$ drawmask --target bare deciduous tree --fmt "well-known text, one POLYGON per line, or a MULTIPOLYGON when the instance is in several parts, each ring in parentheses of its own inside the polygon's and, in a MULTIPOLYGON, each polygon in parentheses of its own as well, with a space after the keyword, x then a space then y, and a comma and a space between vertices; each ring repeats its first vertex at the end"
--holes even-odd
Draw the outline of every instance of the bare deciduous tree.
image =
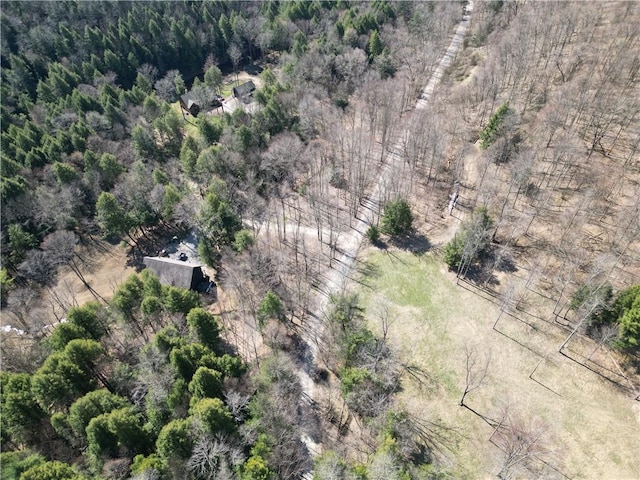
POLYGON ((91 254, 88 252, 81 254, 77 246, 78 239, 74 232, 58 230, 45 238, 42 243, 42 249, 48 255, 50 260, 54 266, 68 266, 70 269, 97 300, 104 300, 93 288, 86 278, 85 273, 91 271, 95 266, 95 262, 91 254))
POLYGON ((514 412, 507 404, 503 409, 501 418, 489 440, 500 449, 502 453, 500 469, 497 475, 501 480, 508 480, 515 476, 519 468, 532 468, 536 462, 544 461, 543 457, 550 453, 547 436, 548 427, 541 419, 528 417, 519 412, 514 412))
POLYGON ((599 327, 593 336, 595 338, 597 343, 596 346, 590 354, 588 355, 587 360, 591 360, 593 356, 603 345, 605 346, 610 344, 614 340, 618 337, 619 330, 619 326, 615 324, 608 324, 603 326, 599 327))
POLYGON ((385 299, 381 299, 376 305, 375 309, 374 314, 380 322, 380 327, 382 335, 382 342, 386 342, 389 329, 391 322, 392 324, 390 308, 391 308, 389 301, 385 299))
POLYGON ((506 291, 503 295, 502 300, 500 307, 500 312, 493 326, 493 330, 496 330, 496 327, 503 313, 511 308, 512 303, 516 293, 516 289, 514 285, 510 285, 506 291))
POLYGON ((608 292, 606 281, 603 281, 594 288, 589 291, 588 296, 577 309, 577 316, 579 319, 575 324, 574 328, 559 347, 558 352, 561 353, 564 348, 578 331, 587 325, 591 320, 593 315, 597 313, 607 306, 607 302, 609 301, 608 292))
POLYGON ((465 403, 465 399, 468 394, 482 386, 487 377, 491 358, 491 353, 489 350, 485 355, 478 353, 477 348, 468 345, 464 347, 465 361, 465 384, 459 404, 461 406, 470 409, 465 403))
POLYGON ((233 445, 227 437, 219 435, 212 439, 206 436, 200 436, 193 449, 192 454, 187 463, 188 470, 194 474, 196 478, 213 478, 223 480, 230 480, 236 478, 234 471, 244 460, 241 448, 233 445))
POLYGON ((251 399, 251 395, 241 393, 235 390, 225 392, 225 402, 237 422, 243 422, 246 416, 246 409, 250 399, 251 399))
POLYGON ((379 451, 374 457, 367 470, 367 478, 374 480, 400 480, 405 477, 404 473, 398 458, 391 451, 379 451))
POLYGON ((242 60, 243 53, 241 48, 236 42, 232 42, 230 46, 227 51, 228 54, 232 62, 234 72, 236 76, 236 84, 238 81, 238 68, 242 60))

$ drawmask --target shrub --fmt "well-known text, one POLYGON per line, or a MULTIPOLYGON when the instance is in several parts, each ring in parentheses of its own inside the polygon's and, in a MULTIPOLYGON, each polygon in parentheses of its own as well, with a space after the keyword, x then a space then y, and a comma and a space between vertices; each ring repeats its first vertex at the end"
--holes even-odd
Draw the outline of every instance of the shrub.
POLYGON ((25 471, 20 477, 20 479, 29 480, 76 480, 85 479, 86 477, 78 474, 71 465, 58 461, 49 461, 32 467, 25 471))
POLYGON ((602 325, 618 325, 618 336, 615 342, 616 347, 622 349, 634 349, 640 346, 640 285, 636 285, 619 292, 614 296, 610 285, 606 283, 595 287, 584 284, 577 289, 573 296, 570 308, 574 310, 582 309, 590 311, 588 319, 589 324, 587 332, 591 334, 598 331, 602 325))
POLYGON ((410 232, 412 228, 413 217, 409 203, 403 199, 397 199, 387 204, 385 207, 383 216, 381 220, 380 232, 390 235, 402 235, 410 232))
POLYGON ((192 407, 190 411, 195 418, 199 421, 201 426, 212 435, 229 433, 233 433, 235 429, 235 425, 232 414, 219 398, 203 398, 192 407))
POLYGON ((612 296, 612 287, 608 284, 601 286, 591 286, 584 284, 577 289, 572 298, 570 305, 570 310, 577 310, 586 302, 591 298, 594 301, 600 302, 604 306, 609 304, 612 296))
POLYGON ((337 97, 335 100, 335 105, 339 108, 344 110, 349 104, 349 100, 343 97, 337 97))
POLYGON ((61 185, 67 184, 73 182, 77 177, 77 173, 75 169, 70 165, 66 163, 58 162, 53 163, 53 170, 57 180, 61 185))
POLYGON ((616 346, 623 349, 633 349, 640 346, 640 284, 619 292, 613 305, 609 311, 605 312, 603 317, 610 322, 615 322, 619 324, 619 332, 616 346))
POLYGON ((213 244, 207 238, 201 238, 198 244, 197 251, 200 258, 207 266, 214 267, 218 265, 220 259, 220 255, 213 244))
POLYGON ((462 255, 464 246, 464 239, 462 235, 458 235, 456 234, 452 240, 446 245, 444 252, 444 260, 450 269, 454 269, 458 268, 462 259, 462 255))
POLYGON ((481 149, 487 149, 495 140, 499 134, 502 123, 509 110, 509 106, 508 102, 498 108, 494 115, 490 119, 487 125, 480 134, 480 145, 481 149))
POLYGON ((27 451, 7 451, 0 454, 1 477, 9 479, 12 478, 17 479, 21 477, 22 473, 32 468, 45 463, 45 459, 39 454, 27 451))
POLYGON ((372 375, 370 371, 364 368, 344 367, 340 372, 341 388, 345 397, 351 393, 360 385, 366 381, 371 381, 372 375))
POLYGON ((161 460, 175 458, 175 457, 185 459, 191 455, 194 441, 191 432, 191 419, 176 419, 165 425, 162 429, 157 439, 156 443, 157 453, 161 460))
POLYGON ((488 248, 491 235, 490 234, 494 224, 485 206, 479 206, 474 211, 469 219, 464 223, 459 231, 451 241, 446 245, 444 255, 444 260, 450 269, 458 268, 464 260, 470 263, 475 261, 488 248))
POLYGON ((285 311, 284 306, 280 298, 274 292, 268 291, 259 307, 257 314, 260 325, 263 326, 268 319, 273 318, 279 320, 283 320, 285 316, 285 311))
POLYGON ((137 477, 138 476, 142 477, 145 473, 149 476, 145 478, 156 478, 151 476, 156 474, 162 478, 163 478, 168 474, 166 462, 156 453, 146 456, 140 454, 136 455, 130 468, 132 475, 137 477))
POLYGON ((233 247, 236 252, 240 253, 253 245, 254 239, 250 231, 246 230, 247 229, 242 229, 236 233, 234 238, 233 247))
POLYGON ((380 232, 379 228, 375 225, 371 225, 367 230, 365 234, 370 243, 375 244, 379 241, 380 236, 380 232))
POLYGON ((640 344, 640 296, 638 296, 635 301, 632 307, 626 311, 620 319, 620 324, 619 337, 617 343, 621 348, 637 348, 640 344))

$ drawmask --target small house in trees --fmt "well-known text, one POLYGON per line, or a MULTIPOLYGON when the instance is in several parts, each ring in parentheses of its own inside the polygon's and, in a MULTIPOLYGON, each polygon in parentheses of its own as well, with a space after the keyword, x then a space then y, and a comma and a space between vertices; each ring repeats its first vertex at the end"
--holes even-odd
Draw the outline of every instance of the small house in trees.
POLYGON ((180 104, 183 110, 189 112, 192 116, 196 117, 200 111, 200 106, 193 97, 190 92, 186 92, 186 93, 180 96, 180 104))
POLYGON ((239 99, 245 102, 252 94, 255 91, 256 87, 252 80, 233 88, 233 93, 234 97, 239 99))
POLYGON ((223 107, 222 101, 223 99, 218 95, 213 95, 213 92, 203 92, 202 88, 195 87, 197 88, 180 96, 180 103, 182 110, 187 112, 196 117, 200 111, 204 110, 206 111, 215 108, 219 108, 223 107))
POLYGON ((186 262, 170 258, 156 257, 144 257, 143 263, 157 275, 162 285, 174 286, 192 290, 204 290, 209 283, 209 278, 203 273, 201 265, 185 263, 186 262))

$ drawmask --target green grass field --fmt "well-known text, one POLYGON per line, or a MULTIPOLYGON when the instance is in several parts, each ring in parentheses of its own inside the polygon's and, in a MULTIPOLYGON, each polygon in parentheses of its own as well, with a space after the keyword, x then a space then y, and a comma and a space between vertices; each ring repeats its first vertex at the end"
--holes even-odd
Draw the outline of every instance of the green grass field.
MULTIPOLYGON (((187 115, 185 120, 183 120, 183 127, 185 136, 190 136, 197 139, 199 135, 198 129, 195 123, 195 119, 191 115, 187 115)), ((183 118, 183 114, 180 105, 179 101, 171 104, 171 108, 178 114, 181 119, 183 118)))
MULTIPOLYGON (((391 326, 392 339, 399 350, 413 361, 429 367, 431 374, 441 382, 451 394, 456 391, 453 373, 438 360, 451 348, 452 344, 446 324, 451 317, 456 317, 463 314, 447 301, 442 301, 456 296, 456 287, 449 281, 441 281, 443 274, 440 270, 441 266, 432 256, 427 255, 418 257, 404 252, 376 252, 366 257, 367 267, 362 279, 366 286, 357 291, 371 319, 382 305, 390 305, 392 321, 391 326), (407 337, 393 335, 404 331, 407 327, 415 329, 414 334, 407 337), (423 347, 428 345, 429 355, 425 355, 423 347)), ((371 328, 379 334, 380 326, 374 320, 371 328)))
MULTIPOLYGON (((546 444, 551 451, 544 459, 554 468, 573 479, 609 478, 614 479, 638 478, 640 442, 637 402, 587 370, 559 355, 556 350, 564 334, 553 327, 533 329, 516 319, 505 315, 501 318, 499 326, 504 335, 491 329, 499 313, 499 306, 456 284, 454 276, 434 253, 419 256, 392 249, 383 251, 370 247, 361 254, 358 281, 351 284, 366 311, 371 329, 380 335, 381 325, 378 313, 384 305, 390 314, 388 339, 403 363, 420 368, 425 374, 421 382, 407 374, 396 403, 421 419, 440 425, 445 433, 439 441, 439 456, 455 478, 494 478, 500 467, 500 451, 488 441, 493 429, 477 416, 458 405, 465 381, 465 347, 474 350, 480 358, 490 357, 489 373, 483 385, 468 395, 465 402, 484 415, 495 418, 505 405, 526 419, 540 421, 547 425, 546 444), (529 375, 542 358, 546 358, 535 374, 543 385, 531 381, 529 375)), ((518 478, 564 478, 556 471, 537 461, 538 474, 522 469, 518 478)))
POLYGON ((236 81, 231 81, 233 82, 223 84, 220 89, 220 95, 225 99, 229 98, 233 96, 233 89, 236 85, 235 86, 236 81))

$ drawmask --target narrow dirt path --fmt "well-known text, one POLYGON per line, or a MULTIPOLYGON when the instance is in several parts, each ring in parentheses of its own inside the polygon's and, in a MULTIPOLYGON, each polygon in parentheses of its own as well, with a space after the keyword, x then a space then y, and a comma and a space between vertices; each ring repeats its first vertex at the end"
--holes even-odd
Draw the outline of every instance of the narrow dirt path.
MULTIPOLYGON (((342 234, 336 249, 342 254, 332 262, 331 269, 324 275, 326 280, 311 306, 312 313, 305 322, 302 328, 302 336, 308 347, 305 357, 304 369, 298 372, 304 397, 313 402, 318 398, 316 392, 317 387, 311 376, 321 347, 320 340, 322 336, 323 324, 330 296, 344 291, 367 230, 374 222, 377 215, 376 211, 379 204, 382 188, 392 177, 404 160, 398 152, 403 151, 399 142, 390 148, 390 153, 381 168, 375 186, 358 218, 354 219, 351 229, 346 234, 342 234)), ((416 104, 415 109, 425 109, 436 87, 440 83, 445 71, 451 64, 463 42, 464 34, 469 24, 474 2, 469 2, 465 14, 459 24, 449 45, 416 104)), ((302 440, 312 454, 322 453, 322 446, 314 442, 309 433, 302 433, 302 440)))

